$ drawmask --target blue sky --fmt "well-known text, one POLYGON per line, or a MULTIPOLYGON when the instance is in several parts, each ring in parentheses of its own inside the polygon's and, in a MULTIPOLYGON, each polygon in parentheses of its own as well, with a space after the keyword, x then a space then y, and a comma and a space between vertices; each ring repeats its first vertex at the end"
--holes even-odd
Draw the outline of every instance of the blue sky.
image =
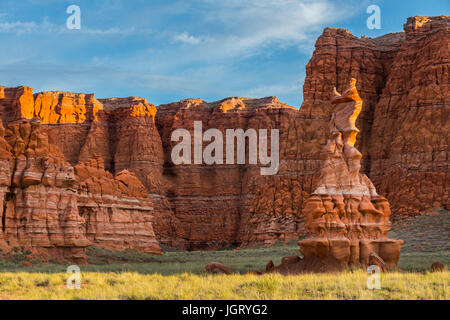
POLYGON ((401 31, 407 17, 417 15, 432 15, 450 14, 448 0, 365 1, 301 0, 121 0, 2 0, 0 8, 0 85, 9 86, 28 85, 37 91, 54 90, 93 93, 99 98, 129 96, 145 97, 155 105, 172 102, 185 98, 200 98, 210 102, 232 96, 262 97, 274 95, 287 104, 299 107, 302 100, 302 87, 305 75, 305 66, 313 53, 315 40, 326 26, 347 28, 356 36, 364 35, 374 37, 388 33, 401 31), (366 25, 367 17, 366 8, 373 3, 381 8, 381 30, 369 30, 366 25), (66 29, 67 7, 74 4, 81 8, 81 30, 66 29))

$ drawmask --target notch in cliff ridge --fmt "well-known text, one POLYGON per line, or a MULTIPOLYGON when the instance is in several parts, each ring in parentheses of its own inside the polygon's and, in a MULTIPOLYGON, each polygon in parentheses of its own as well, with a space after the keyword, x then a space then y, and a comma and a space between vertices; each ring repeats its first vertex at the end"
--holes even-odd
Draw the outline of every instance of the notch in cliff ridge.
MULTIPOLYGON (((382 35, 378 37, 373 38, 363 35, 359 38, 351 33, 348 29, 331 27, 327 27, 323 30, 322 37, 334 37, 338 36, 345 37, 351 39, 357 40, 361 40, 360 44, 366 45, 387 46, 391 46, 403 41, 405 37, 404 31, 394 33, 390 33, 382 35)), ((320 36, 318 40, 319 42, 320 36)))
POLYGON ((235 97, 231 97, 223 99, 219 101, 208 103, 209 106, 214 109, 219 109, 225 112, 233 110, 234 111, 242 110, 247 109, 251 110, 266 109, 292 109, 297 110, 297 109, 278 100, 277 96, 267 96, 269 97, 257 98, 235 97))
POLYGON ((98 99, 103 105, 105 110, 111 110, 109 111, 115 110, 121 108, 128 108, 132 105, 136 105, 141 103, 145 105, 153 105, 146 100, 148 99, 144 98, 135 96, 132 96, 128 97, 120 97, 106 98, 98 99))

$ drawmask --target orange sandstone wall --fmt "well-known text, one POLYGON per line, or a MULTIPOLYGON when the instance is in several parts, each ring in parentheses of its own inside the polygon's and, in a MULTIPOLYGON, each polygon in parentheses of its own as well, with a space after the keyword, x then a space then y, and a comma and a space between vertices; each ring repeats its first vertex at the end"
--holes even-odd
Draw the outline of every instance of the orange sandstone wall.
POLYGON ((410 17, 404 26, 406 38, 394 60, 384 88, 375 109, 369 151, 371 162, 370 176, 380 193, 387 196, 396 215, 417 214, 434 207, 450 208, 449 196, 450 190, 449 160, 450 154, 450 17, 410 17))
POLYGON ((93 152, 108 154, 109 141, 101 142, 107 135, 102 135, 101 128, 109 126, 105 114, 101 114, 104 123, 95 115, 103 106, 91 95, 59 93, 39 93, 34 101, 29 88, 2 88, 4 94, 2 116, 8 124, 6 130, 0 125, 0 160, 2 164, 0 184, 0 197, 3 204, 0 208, 0 247, 7 252, 16 247, 31 251, 33 256, 42 260, 68 260, 80 263, 88 262, 84 251, 88 245, 96 245, 111 249, 133 249, 153 253, 161 252, 153 230, 153 203, 149 200, 146 188, 133 173, 123 169, 114 176, 109 172, 104 170, 104 159, 93 152), (89 160, 79 162, 74 168, 66 159, 71 159, 75 164, 80 155, 89 160), (98 142, 93 149, 88 148, 94 134, 98 142), (49 135, 63 147, 61 149, 50 141, 49 135), (35 103, 35 112, 26 113, 34 108, 30 101, 35 103), (46 125, 41 124, 41 115, 46 125))
POLYGON ((171 142, 171 134, 175 129, 184 128, 190 131, 193 137, 194 121, 201 121, 203 132, 210 128, 218 128, 225 138, 225 129, 280 129, 280 141, 290 139, 288 126, 290 119, 298 115, 298 111, 272 97, 260 99, 251 99, 234 97, 211 103, 198 99, 190 99, 166 105, 159 106, 156 116, 156 123, 162 139, 165 157, 164 170, 167 186, 167 196, 180 223, 188 244, 188 249, 220 248, 225 246, 259 242, 271 243, 278 238, 283 239, 287 236, 297 235, 297 219, 300 213, 298 199, 301 190, 297 178, 275 176, 264 178, 260 173, 260 167, 256 165, 225 164, 212 166, 204 164, 174 165, 170 158, 171 151, 176 142, 171 142), (279 192, 270 194, 269 187, 274 191, 278 188, 279 192), (254 233, 261 233, 254 237, 254 233))

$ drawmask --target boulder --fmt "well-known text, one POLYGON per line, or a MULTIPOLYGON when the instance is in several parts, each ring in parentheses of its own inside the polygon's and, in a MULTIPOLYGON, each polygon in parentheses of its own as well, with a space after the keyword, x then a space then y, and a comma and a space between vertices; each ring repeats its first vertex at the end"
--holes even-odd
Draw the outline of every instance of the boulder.
POLYGON ((228 275, 232 273, 232 267, 221 262, 212 262, 210 263, 204 267, 204 271, 208 273, 218 274, 219 273, 228 274, 228 275))
POLYGON ((446 265, 440 262, 436 262, 432 263, 431 267, 431 271, 434 272, 438 272, 445 271, 446 269, 446 265))

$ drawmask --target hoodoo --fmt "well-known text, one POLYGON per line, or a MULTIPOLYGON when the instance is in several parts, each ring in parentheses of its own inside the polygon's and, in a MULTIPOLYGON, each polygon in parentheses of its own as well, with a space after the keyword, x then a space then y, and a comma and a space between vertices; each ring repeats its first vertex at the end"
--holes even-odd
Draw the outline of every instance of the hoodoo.
POLYGON ((357 79, 352 79, 348 87, 341 96, 334 88, 334 96, 331 101, 333 111, 329 127, 329 134, 328 141, 321 151, 323 161, 318 186, 305 203, 303 214, 305 218, 307 237, 298 243, 304 258, 296 261, 291 259, 284 259, 281 265, 267 270, 283 273, 294 273, 316 271, 320 272, 342 270, 351 266, 368 266, 370 255, 375 254, 383 259, 387 267, 396 267, 399 259, 403 240, 391 240, 386 235, 391 226, 389 219, 391 213, 389 204, 386 198, 378 195, 373 184, 366 175, 360 173, 362 154, 354 147, 359 130, 354 126, 362 107, 362 101, 355 86, 357 79))

